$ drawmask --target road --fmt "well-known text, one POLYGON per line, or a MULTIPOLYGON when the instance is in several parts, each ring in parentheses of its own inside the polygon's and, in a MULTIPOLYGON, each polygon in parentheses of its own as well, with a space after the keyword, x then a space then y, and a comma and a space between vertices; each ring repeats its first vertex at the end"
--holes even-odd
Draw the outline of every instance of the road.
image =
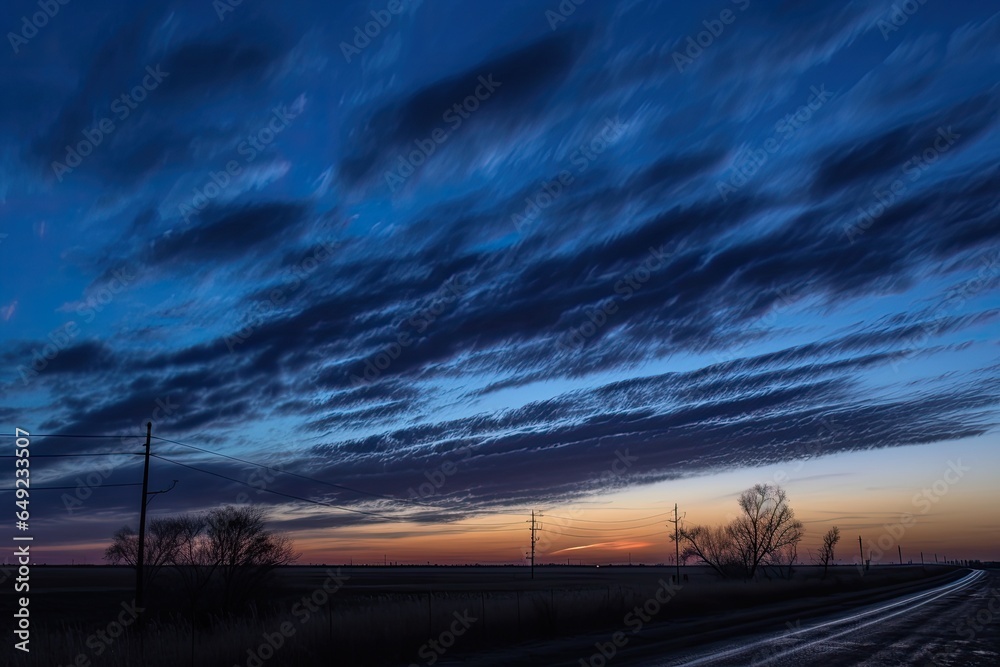
POLYGON ((649 659, 627 663, 639 667, 677 667, 746 665, 811 666, 835 667, 861 665, 874 667, 907 665, 934 666, 1000 665, 1000 573, 993 571, 970 571, 967 575, 954 582, 922 592, 871 605, 835 616, 793 625, 786 632, 749 636, 687 650, 683 653, 672 652, 669 658, 649 659))

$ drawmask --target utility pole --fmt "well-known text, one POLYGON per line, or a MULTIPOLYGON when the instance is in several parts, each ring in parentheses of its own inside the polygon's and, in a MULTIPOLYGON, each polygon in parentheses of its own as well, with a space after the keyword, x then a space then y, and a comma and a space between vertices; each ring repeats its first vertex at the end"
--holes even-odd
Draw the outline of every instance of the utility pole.
POLYGON ((678 506, 675 502, 675 520, 668 520, 669 522, 674 524, 675 532, 674 539, 675 537, 675 559, 676 583, 680 583, 679 547, 679 520, 685 517, 678 517, 678 506))
POLYGON ((864 568, 865 563, 864 560, 863 545, 862 538, 863 537, 859 536, 859 548, 861 559, 861 563, 864 568))
POLYGON ((145 444, 143 480, 141 502, 136 577, 136 605, 137 609, 143 609, 143 578, 146 514, 151 436, 151 422, 147 422, 147 431, 145 444))
POLYGON ((898 550, 899 554, 899 564, 901 565, 903 564, 901 552, 901 545, 897 545, 898 550))
POLYGON ((537 528, 534 509, 532 512, 530 522, 530 537, 531 549, 530 553, 531 571, 531 579, 534 580, 535 554, 535 549, 538 538, 536 534, 537 528))
POLYGON ((921 562, 922 567, 924 564, 924 556, 923 552, 920 552, 921 562))

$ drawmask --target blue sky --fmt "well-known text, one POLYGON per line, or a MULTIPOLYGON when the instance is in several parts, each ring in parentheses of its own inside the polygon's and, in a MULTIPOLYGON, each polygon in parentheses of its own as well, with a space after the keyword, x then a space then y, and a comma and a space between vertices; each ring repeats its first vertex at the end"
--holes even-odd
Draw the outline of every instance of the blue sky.
MULTIPOLYGON (((603 493, 598 477, 623 447, 640 457, 629 478, 639 491, 688 476, 783 464, 818 440, 822 455, 919 446, 937 456, 958 440, 978 448, 997 442, 1000 260, 997 238, 1000 17, 992 3, 784 2, 620 3, 297 2, 276 6, 246 0, 237 6, 209 2, 65 4, 42 22, 35 2, 8 3, 2 13, 9 49, 0 62, 5 91, 0 148, 3 278, 0 290, 0 421, 40 433, 132 435, 152 418, 154 434, 369 491, 367 496, 281 475, 268 488, 357 509, 408 514, 418 523, 592 499, 603 493), (461 471, 433 496, 443 511, 420 511, 376 496, 401 497, 461 451, 461 471)), ((38 524, 68 544, 82 544, 132 518, 132 489, 104 488, 87 504, 86 520, 72 522, 53 494, 38 524)), ((181 480, 159 511, 196 510, 235 498, 241 486, 156 461, 155 483, 181 480)), ((330 512, 295 515, 295 503, 270 495, 288 531, 360 524, 363 515, 330 512)), ((159 442, 156 449, 204 469, 246 481, 248 466, 159 442)), ((35 472, 41 484, 69 485, 94 466, 86 460, 54 459, 35 472)), ((124 447, 116 440, 38 440, 44 451, 85 453, 124 447)), ((133 480, 137 461, 117 468, 108 482, 133 480)))

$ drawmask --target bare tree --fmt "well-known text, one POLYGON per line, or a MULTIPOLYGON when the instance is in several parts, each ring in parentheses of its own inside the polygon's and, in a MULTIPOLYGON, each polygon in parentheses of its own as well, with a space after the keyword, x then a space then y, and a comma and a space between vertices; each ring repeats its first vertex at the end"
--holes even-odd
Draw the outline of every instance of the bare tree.
MULTIPOLYGON (((150 585, 163 567, 173 562, 181 541, 181 534, 175 521, 170 518, 158 517, 150 520, 147 531, 144 547, 144 581, 150 585)), ((130 526, 124 526, 114 534, 112 544, 105 550, 104 559, 115 565, 124 564, 137 567, 138 543, 138 535, 130 526)))
POLYGON ((693 557, 712 568, 715 573, 724 578, 730 576, 739 565, 735 544, 727 527, 698 526, 679 529, 679 538, 684 544, 681 556, 684 560, 693 557))
POLYGON ((204 515, 194 515, 186 514, 174 518, 179 535, 179 543, 171 563, 180 578, 182 588, 192 609, 196 606, 199 599, 211 581, 218 563, 213 562, 211 552, 205 535, 206 519, 204 515))
POLYGON ((218 570, 222 580, 224 608, 228 608, 238 593, 247 593, 262 582, 269 572, 277 567, 291 563, 299 557, 288 538, 268 531, 265 526, 266 514, 264 510, 255 506, 241 507, 226 506, 212 511, 206 517, 207 558, 218 570))
POLYGON ((743 513, 728 526, 733 538, 739 558, 748 578, 754 578, 761 564, 792 545, 797 545, 803 535, 803 524, 794 518, 794 513, 787 501, 787 494, 779 487, 767 484, 758 484, 740 494, 738 503, 743 513))
POLYGON ((711 567, 719 575, 725 577, 738 573, 746 578, 753 578, 762 566, 774 565, 783 574, 789 572, 797 557, 797 547, 803 535, 803 524, 795 519, 784 491, 776 486, 758 484, 742 493, 738 499, 742 514, 724 527, 697 526, 680 530, 679 537, 685 543, 684 557, 693 556, 711 567))
MULTIPOLYGON (((151 582, 164 566, 172 566, 179 577, 192 612, 207 589, 217 584, 221 589, 221 601, 223 608, 228 610, 239 595, 249 595, 274 568, 290 563, 298 558, 289 539, 265 529, 266 512, 262 508, 226 506, 212 511, 205 515, 188 515, 155 518, 149 522, 145 544, 144 575, 147 582, 151 582)), ((114 564, 125 564, 135 567, 139 541, 134 530, 126 526, 115 533, 112 543, 105 551, 105 559, 114 564)))
POLYGON ((768 555, 762 563, 762 566, 766 566, 771 568, 776 572, 779 577, 788 579, 792 576, 795 564, 798 559, 798 546, 797 542, 793 542, 768 555))
POLYGON ((839 527, 833 525, 823 537, 823 542, 816 560, 824 567, 823 577, 826 577, 829 564, 834 560, 834 551, 835 547, 841 538, 839 527))

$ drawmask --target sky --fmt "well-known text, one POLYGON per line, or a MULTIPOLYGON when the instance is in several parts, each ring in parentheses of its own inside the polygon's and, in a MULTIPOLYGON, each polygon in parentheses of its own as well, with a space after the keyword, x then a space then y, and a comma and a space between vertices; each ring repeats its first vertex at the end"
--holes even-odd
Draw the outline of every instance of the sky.
POLYGON ((151 516, 203 511, 226 503, 259 503, 311 562, 524 563, 530 511, 542 513, 541 562, 670 562, 673 504, 688 525, 726 521, 740 491, 755 483, 781 484, 806 527, 804 559, 830 525, 842 527, 845 563, 858 535, 887 562, 935 553, 953 558, 997 558, 1000 395, 1000 166, 1000 14, 990 2, 504 2, 112 2, 48 4, 19 0, 4 5, 0 121, 0 407, 8 480, 14 480, 14 428, 31 432, 31 531, 47 562, 98 562, 114 530, 137 521, 145 424, 152 421, 150 480, 151 516))

